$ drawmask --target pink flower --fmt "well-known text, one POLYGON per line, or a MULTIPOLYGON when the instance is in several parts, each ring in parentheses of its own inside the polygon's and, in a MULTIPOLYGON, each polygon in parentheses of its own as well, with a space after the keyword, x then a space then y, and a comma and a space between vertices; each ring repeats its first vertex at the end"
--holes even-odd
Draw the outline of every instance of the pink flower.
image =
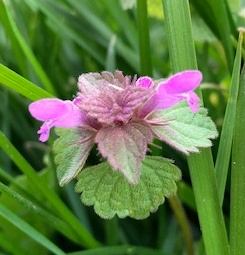
MULTIPOLYGON (((197 88, 202 80, 202 76, 201 72, 194 70, 188 70, 186 71, 180 72, 172 76, 166 80, 160 81, 156 87, 156 91, 146 104, 142 109, 140 115, 145 116, 154 110, 161 109, 166 109, 171 107, 183 100, 186 100, 192 112, 196 112, 200 109, 197 104, 199 102, 199 98, 193 90, 197 88)), ((148 80, 147 83, 151 83, 148 80)), ((146 77, 149 79, 151 78, 146 77)), ((144 77, 140 78, 141 79, 144 77)), ((144 86, 146 85, 141 85, 144 86)))
MULTIPOLYGON (((202 74, 198 71, 191 70, 178 73, 166 80, 155 81, 148 77, 133 78, 133 80, 128 76, 123 76, 122 72, 117 71, 113 74, 109 72, 83 74, 79 77, 78 84, 79 92, 73 102, 68 100, 64 101, 57 99, 44 99, 30 104, 29 111, 33 117, 44 122, 39 131, 41 142, 48 140, 50 128, 54 127, 65 128, 76 127, 80 133, 89 130, 90 136, 84 139, 84 134, 78 144, 85 146, 89 142, 97 143, 101 155, 106 158, 114 169, 121 171, 130 182, 134 184, 138 181, 141 160, 145 157, 149 143, 151 143, 155 135, 152 126, 155 121, 147 117, 157 110, 170 108, 182 100, 186 100, 193 112, 199 111, 198 104, 199 98, 193 91, 200 83, 202 79, 202 74)), ((164 123, 156 119, 156 124, 164 123)))
POLYGON ((84 116, 80 109, 71 101, 67 100, 64 101, 59 99, 55 99, 49 98, 51 99, 44 99, 34 102, 29 105, 29 110, 32 116, 36 118, 37 120, 44 121, 44 123, 37 132, 40 134, 39 140, 43 142, 47 141, 49 137, 50 130, 52 127, 67 128, 79 126, 83 123, 84 116))

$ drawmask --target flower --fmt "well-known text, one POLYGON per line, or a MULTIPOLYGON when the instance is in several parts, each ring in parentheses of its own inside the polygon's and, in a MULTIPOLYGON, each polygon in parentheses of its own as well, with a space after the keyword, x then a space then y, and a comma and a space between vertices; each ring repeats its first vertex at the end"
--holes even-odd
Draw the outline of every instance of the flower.
POLYGON ((139 178, 141 160, 146 156, 148 145, 156 136, 151 125, 166 125, 163 120, 155 120, 150 117, 154 111, 161 109, 168 109, 183 100, 187 101, 191 111, 196 112, 199 108, 197 104, 199 100, 198 96, 193 91, 200 83, 202 79, 201 72, 194 70, 189 70, 178 73, 165 80, 154 80, 146 76, 138 79, 123 75, 121 71, 117 71, 113 74, 109 72, 82 74, 78 80, 78 84, 79 92, 73 101, 56 99, 44 99, 34 102, 29 106, 29 110, 32 116, 39 120, 45 122, 38 131, 40 141, 45 142, 49 136, 49 132, 52 127, 67 128, 77 128, 80 133, 90 131, 89 137, 84 137, 77 143, 85 146, 92 139, 94 144, 98 144, 98 149, 102 156, 108 160, 113 169, 121 171, 132 184, 136 184, 139 178))
POLYGON ((68 128, 78 126, 82 124, 85 117, 78 107, 72 102, 68 100, 63 101, 59 99, 43 99, 32 103, 29 106, 29 111, 33 117, 35 117, 37 120, 44 121, 44 123, 37 132, 40 136, 39 140, 43 142, 47 141, 49 137, 50 129, 53 127, 68 128))

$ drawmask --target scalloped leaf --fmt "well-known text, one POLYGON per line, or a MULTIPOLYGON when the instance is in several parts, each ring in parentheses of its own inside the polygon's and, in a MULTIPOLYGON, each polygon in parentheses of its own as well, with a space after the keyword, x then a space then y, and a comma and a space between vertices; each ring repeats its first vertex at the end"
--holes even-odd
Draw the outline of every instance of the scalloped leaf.
POLYGON ((124 176, 120 172, 112 170, 108 162, 101 163, 95 166, 84 169, 78 176, 78 181, 76 185, 76 191, 81 193, 81 201, 86 205, 91 206, 93 205, 96 213, 101 217, 105 219, 111 219, 117 214, 121 219, 129 216, 136 219, 142 219, 147 218, 150 214, 150 212, 155 212, 158 208, 165 200, 165 198, 176 194, 177 188, 176 183, 181 177, 181 171, 174 165, 172 160, 160 157, 147 156, 141 163, 141 174, 140 179, 136 185, 130 184, 124 176))
POLYGON ((85 142, 81 141, 90 137, 93 133, 92 131, 77 128, 63 129, 58 129, 57 127, 56 132, 59 137, 54 143, 53 147, 55 154, 55 163, 58 165, 57 170, 57 175, 59 182, 60 186, 63 186, 76 176, 80 171, 84 165, 89 154, 95 142, 91 139, 85 142))
POLYGON ((198 147, 211 147, 213 143, 209 140, 218 137, 218 133, 215 125, 211 118, 207 116, 207 110, 201 107, 197 113, 193 113, 190 109, 186 102, 181 102, 173 107, 166 110, 161 110, 157 111, 150 116, 151 122, 156 122, 160 119, 166 123, 165 125, 152 125, 152 130, 155 135, 161 140, 167 143, 171 146, 179 150, 188 155, 189 155, 189 152, 199 152, 198 147))

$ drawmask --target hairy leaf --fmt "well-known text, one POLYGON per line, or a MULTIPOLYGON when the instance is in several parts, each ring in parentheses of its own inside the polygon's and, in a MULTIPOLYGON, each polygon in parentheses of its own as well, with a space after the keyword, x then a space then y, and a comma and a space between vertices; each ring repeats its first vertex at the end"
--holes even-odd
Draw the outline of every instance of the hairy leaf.
POLYGON ((90 116, 96 119, 100 122, 108 124, 112 124, 116 122, 127 122, 134 114, 137 108, 145 102, 150 96, 153 91, 150 89, 145 89, 147 88, 129 86, 125 89, 121 91, 122 90, 116 90, 111 93, 101 92, 101 93, 85 97, 80 105, 83 111, 87 113, 90 116))
POLYGON ((117 214, 121 219, 129 216, 136 219, 143 219, 149 216, 150 212, 155 212, 159 206, 161 204, 165 201, 165 197, 173 196, 176 193, 177 187, 175 182, 181 178, 181 172, 177 167, 173 165, 171 160, 160 157, 147 156, 141 163, 141 175, 140 179, 136 185, 131 185, 120 172, 112 170, 108 162, 102 163, 95 166, 84 169, 78 176, 78 181, 76 187, 76 192, 82 192, 81 197, 81 201, 88 206, 94 205, 95 212, 101 217, 107 219, 113 218, 117 214))
POLYGON ((55 158, 55 162, 58 166, 57 170, 57 174, 60 186, 62 186, 67 183, 77 175, 84 165, 91 149, 92 149, 94 143, 92 139, 90 139, 87 141, 82 141, 85 139, 90 137, 93 133, 90 131, 77 128, 72 128, 70 129, 56 129, 56 132, 59 137, 55 142, 53 147, 56 155, 55 158))
POLYGON ((207 116, 207 109, 201 108, 197 113, 193 113, 189 108, 186 102, 182 102, 177 105, 173 107, 166 110, 160 110, 154 113, 150 117, 151 121, 156 123, 152 125, 152 129, 155 135, 161 140, 167 143, 171 146, 179 150, 188 155, 190 151, 191 152, 199 152, 198 147, 208 147, 212 146, 212 142, 209 140, 216 138, 218 134, 216 127, 211 118, 207 116), (157 124, 157 120, 161 119, 166 122, 164 125, 157 124))
POLYGON ((129 181, 133 184, 137 183, 140 173, 140 161, 145 157, 147 149, 147 144, 152 141, 152 135, 151 130, 149 126, 146 122, 142 120, 133 121, 123 126, 113 127, 106 127, 99 130, 94 140, 98 143, 99 152, 100 151, 103 157, 107 158, 112 167, 121 171, 129 181))
POLYGON ((103 92, 109 93, 114 91, 118 89, 123 89, 130 85, 135 83, 135 78, 131 83, 131 77, 129 76, 124 76, 122 72, 116 70, 114 74, 107 71, 103 71, 105 72, 97 73, 88 73, 80 75, 78 81, 78 85, 79 89, 83 95, 94 95, 103 92))

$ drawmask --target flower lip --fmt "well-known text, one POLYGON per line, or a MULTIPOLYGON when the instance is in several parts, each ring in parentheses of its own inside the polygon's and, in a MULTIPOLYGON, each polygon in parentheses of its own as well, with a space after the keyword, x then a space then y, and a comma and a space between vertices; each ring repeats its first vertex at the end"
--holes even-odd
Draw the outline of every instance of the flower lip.
POLYGON ((176 94, 180 94, 188 92, 193 90, 197 88, 201 82, 202 80, 202 74, 200 71, 196 70, 185 70, 187 71, 180 72, 172 76, 168 79, 162 82, 158 85, 158 92, 159 94, 163 93, 165 94, 166 93, 170 95, 176 94))
POLYGON ((44 121, 44 123, 41 127, 38 132, 40 135, 40 141, 45 142, 49 137, 50 128, 54 127, 65 128, 74 127, 78 126, 82 124, 85 117, 82 112, 73 102, 68 100, 64 101, 59 99, 51 98, 42 99, 32 103, 29 106, 29 111, 33 117, 40 121, 44 121))
POLYGON ((72 110, 75 109, 73 105, 69 100, 64 101, 59 99, 45 98, 47 99, 42 99, 34 102, 29 105, 29 111, 33 117, 35 117, 37 120, 44 121, 55 119, 57 119, 63 116, 68 113, 72 110))

